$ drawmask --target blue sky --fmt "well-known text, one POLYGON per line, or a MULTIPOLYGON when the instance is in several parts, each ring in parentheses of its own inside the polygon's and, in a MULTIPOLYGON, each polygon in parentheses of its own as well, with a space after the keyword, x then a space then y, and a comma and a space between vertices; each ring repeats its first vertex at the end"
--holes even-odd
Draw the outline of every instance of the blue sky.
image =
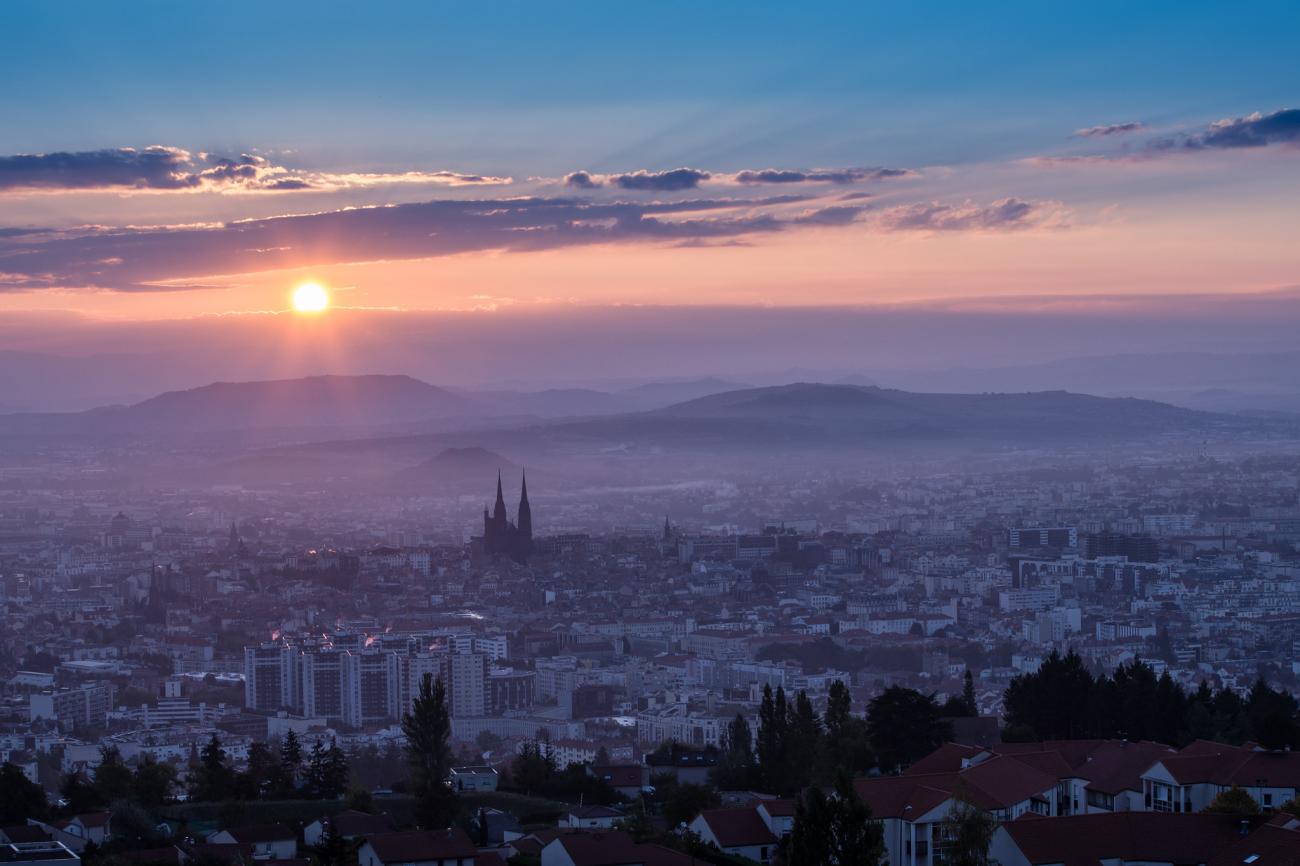
POLYGON ((1076 127, 1139 119, 1151 126, 1188 124, 1293 104, 1300 81, 1300 3, 653 3, 269 3, 265 4, 9 2, 0 31, 0 151, 76 150, 161 143, 201 150, 293 150, 293 160, 320 168, 445 168, 519 174, 702 164, 721 170, 759 164, 957 164, 1041 152, 1063 144, 1076 127))

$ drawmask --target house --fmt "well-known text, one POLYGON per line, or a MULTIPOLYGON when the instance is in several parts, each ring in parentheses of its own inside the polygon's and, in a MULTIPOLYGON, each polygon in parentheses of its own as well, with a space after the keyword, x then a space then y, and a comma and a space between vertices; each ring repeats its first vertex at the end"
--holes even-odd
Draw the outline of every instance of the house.
POLYGON ((53 841, 59 842, 75 852, 82 852, 87 844, 92 842, 98 846, 103 845, 111 835, 111 811, 97 811, 80 814, 68 819, 47 822, 32 821, 28 822, 45 831, 53 841))
POLYGON ((34 824, 28 824, 4 827, 0 827, 0 845, 16 844, 53 841, 49 832, 41 826, 34 824))
POLYGON ((481 765, 475 766, 455 767, 451 769, 448 780, 452 788, 457 791, 497 791, 498 775, 496 769, 490 766, 481 765))
POLYGON ((643 765, 612 765, 596 766, 588 766, 588 773, 594 777, 602 780, 622 796, 630 800, 635 800, 649 783, 649 768, 643 765))
POLYGON ((7 866, 64 866, 80 866, 80 856, 59 841, 36 841, 34 842, 12 842, 0 845, 0 864, 7 866))
POLYGON ((571 807, 560 819, 559 826, 574 829, 612 829, 616 822, 623 820, 626 816, 623 812, 606 806, 596 805, 571 807))
POLYGON ((787 799, 763 799, 751 804, 773 835, 782 840, 792 832, 796 801, 787 799))
POLYGON ((391 816, 385 813, 374 815, 354 810, 344 810, 332 816, 323 817, 305 826, 303 832, 304 845, 312 847, 318 845, 331 827, 338 836, 346 840, 352 841, 369 836, 396 832, 397 828, 391 816))
MULTIPOLYGON (((539 851, 540 866, 703 866, 703 862, 684 854, 657 845, 637 843, 627 834, 620 831, 563 832, 550 838, 539 851)), ((530 834, 530 838, 535 837, 546 838, 541 834, 530 834)), ((522 855, 526 849, 518 849, 522 855)))
POLYGON ((1142 773, 1144 808, 1153 812, 1201 812, 1221 792, 1237 786, 1248 792, 1264 810, 1268 811, 1296 798, 1300 788, 1300 753, 1234 746, 1197 740, 1174 755, 1162 757, 1142 773))
POLYGON ((1241 866, 1246 863, 1252 866, 1298 866, 1300 862, 1300 821, 1289 815, 1280 815, 1223 848, 1207 861, 1207 866, 1241 866))
POLYGON ((1204 864, 1235 843, 1244 839, 1239 816, 1207 814, 1164 814, 1134 811, 1046 818, 1031 816, 1000 825, 990 847, 990 856, 1003 866, 1043 866, 1063 864, 1105 864, 1112 866, 1174 866, 1178 864, 1204 864))
POLYGON ((743 857, 762 863, 770 863, 775 852, 778 839, 756 809, 748 807, 704 810, 690 823, 689 829, 700 836, 705 842, 716 846, 725 853, 743 857))
POLYGON ((251 851, 251 856, 256 859, 291 860, 297 858, 297 835, 294 830, 284 824, 258 824, 216 831, 205 838, 210 845, 235 845, 246 851, 251 851))
POLYGON ((358 851, 358 866, 475 866, 476 848, 466 833, 457 827, 445 830, 433 831, 410 831, 377 835, 368 838, 358 851))
POLYGON ((1040 761, 1039 766, 1046 769, 1042 756, 1054 752, 1069 769, 1059 770, 1064 785, 1057 815, 1135 810, 1143 810, 1143 787, 1142 774, 1159 759, 1177 754, 1173 747, 1155 742, 1131 742, 1120 740, 1075 740, 1029 743, 1006 743, 993 746, 988 752, 1007 755, 1029 762, 1040 761))
POLYGON ((956 770, 909 772, 899 776, 855 779, 855 790, 883 825, 885 845, 890 863, 926 866, 939 861, 932 859, 932 852, 939 839, 939 827, 961 798, 988 813, 999 822, 1008 822, 1027 814, 1054 816, 1062 798, 1057 765, 1051 773, 1008 755, 994 755, 956 770))

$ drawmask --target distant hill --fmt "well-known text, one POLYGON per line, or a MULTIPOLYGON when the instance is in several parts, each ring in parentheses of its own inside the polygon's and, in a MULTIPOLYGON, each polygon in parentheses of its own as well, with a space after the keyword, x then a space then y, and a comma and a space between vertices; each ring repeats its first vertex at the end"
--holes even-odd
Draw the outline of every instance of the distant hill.
POLYGON ((389 486, 412 492, 418 489, 426 489, 431 491, 460 490, 478 491, 487 496, 491 491, 490 486, 499 471, 510 477, 512 483, 517 483, 519 468, 516 464, 498 453, 479 447, 446 448, 433 457, 399 473, 390 480, 389 486))
POLYGON ((926 394, 852 385, 801 383, 789 385, 728 391, 647 412, 561 425, 558 429, 586 439, 602 439, 657 446, 796 446, 868 444, 873 442, 935 440, 962 441, 985 440, 1026 443, 1150 437, 1168 433, 1251 429, 1253 421, 1130 398, 1107 398, 1057 391, 1010 394, 926 394))
POLYGON ((472 399, 403 375, 365 375, 361 376, 318 376, 296 379, 232 383, 220 382, 192 389, 164 393, 134 405, 99 408, 83 412, 10 415, 0 417, 0 433, 175 433, 265 429, 372 427, 440 418, 479 415, 483 409, 472 399))

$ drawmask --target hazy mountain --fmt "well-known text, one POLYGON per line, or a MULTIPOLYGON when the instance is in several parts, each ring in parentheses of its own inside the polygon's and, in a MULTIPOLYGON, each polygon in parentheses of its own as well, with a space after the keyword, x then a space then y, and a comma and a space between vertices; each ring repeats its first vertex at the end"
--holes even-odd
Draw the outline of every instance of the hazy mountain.
POLYGON ((960 392, 1001 391, 1030 391, 1058 389, 1108 396, 1136 396, 1193 408, 1227 412, 1257 410, 1300 411, 1300 352, 1232 353, 1169 352, 1165 353, 1132 353, 1062 359, 1043 363, 977 369, 905 370, 878 373, 876 379, 907 390, 960 392))
POLYGON ((631 402, 630 408, 643 409, 657 408, 701 397, 749 387, 743 383, 714 378, 702 378, 691 380, 655 382, 647 383, 623 390, 619 395, 631 402))
POLYGON ((375 427, 432 419, 485 414, 483 408, 470 398, 402 375, 370 375, 366 376, 319 376, 297 379, 232 383, 221 382, 186 390, 168 392, 130 406, 105 407, 77 413, 20 414, 0 417, 0 431, 15 433, 142 433, 157 434, 235 430, 375 427))
POLYGON ((1105 398, 1059 391, 975 394, 925 394, 861 386, 804 383, 733 391, 700 398, 650 412, 552 426, 552 434, 562 432, 591 441, 602 440, 661 447, 866 445, 875 442, 938 440, 943 441, 998 441, 1010 443, 1093 440, 1150 437, 1176 432, 1248 429, 1255 422, 1131 398, 1105 398))

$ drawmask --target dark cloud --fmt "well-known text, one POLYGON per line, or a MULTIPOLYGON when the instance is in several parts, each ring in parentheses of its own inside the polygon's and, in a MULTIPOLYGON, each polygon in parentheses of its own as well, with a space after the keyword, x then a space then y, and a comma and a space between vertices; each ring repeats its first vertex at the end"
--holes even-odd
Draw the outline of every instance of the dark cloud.
POLYGON ((294 170, 276 165, 263 156, 245 153, 234 157, 222 157, 170 147, 154 146, 142 149, 125 148, 90 151, 0 156, 0 191, 71 191, 122 190, 164 191, 208 190, 297 191, 381 186, 392 184, 478 185, 511 183, 510 179, 447 171, 383 173, 347 173, 339 174, 294 170))
POLYGON ((921 230, 926 231, 958 231, 1011 230, 1028 228, 1043 224, 1059 211, 1059 206, 1052 203, 1030 202, 1012 198, 1008 198, 983 206, 973 204, 951 205, 934 202, 899 206, 880 213, 878 223, 882 228, 893 231, 921 230))
POLYGON ((1075 131, 1074 135, 1078 137, 1104 137, 1129 133, 1144 129, 1143 123, 1136 121, 1122 123, 1096 126, 1084 128, 1075 131))
POLYGON ((198 187, 201 182, 194 171, 194 161, 189 152, 175 148, 155 146, 139 150, 132 148, 108 149, 94 151, 12 155, 0 157, 0 190, 17 189, 89 189, 109 187, 174 190, 198 187))
POLYGON ((735 177, 737 182, 747 184, 779 184, 816 182, 842 184, 868 180, 878 180, 909 175, 912 171, 904 169, 870 168, 817 169, 812 170, 792 169, 770 169, 744 170, 737 173, 735 177))
POLYGON ((602 186, 601 182, 597 180, 587 171, 580 170, 571 173, 565 176, 564 181, 566 186, 582 189, 592 189, 602 186))
POLYGON ((1275 143, 1300 143, 1300 109, 1284 109, 1265 115, 1257 112, 1246 117, 1222 120, 1210 125, 1204 132, 1186 140, 1183 145, 1194 148, 1227 148, 1260 147, 1275 143))
POLYGON ((613 242, 709 240, 783 230, 799 225, 799 220, 753 210, 757 207, 778 206, 803 200, 795 195, 756 201, 694 199, 668 203, 604 203, 568 198, 538 198, 423 202, 233 222, 214 227, 90 228, 39 238, 0 238, 0 274, 6 274, 10 288, 101 287, 122 290, 163 290, 156 283, 310 265, 430 257, 485 250, 528 251, 613 242), (745 208, 744 216, 732 213, 739 205, 745 208))
POLYGON ((612 176, 611 182, 623 189, 645 191, 678 191, 696 188, 702 182, 712 177, 711 172, 684 167, 660 172, 652 172, 643 170, 612 176))

